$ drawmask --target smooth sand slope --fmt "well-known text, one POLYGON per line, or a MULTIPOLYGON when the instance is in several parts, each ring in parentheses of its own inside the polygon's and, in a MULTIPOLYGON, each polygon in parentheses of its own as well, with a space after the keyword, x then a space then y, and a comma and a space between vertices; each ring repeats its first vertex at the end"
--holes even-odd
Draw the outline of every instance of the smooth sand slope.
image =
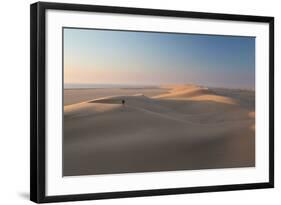
POLYGON ((65 97, 64 116, 64 144, 63 151, 64 161, 63 174, 67 176, 134 172, 162 171, 219 168, 242 167, 255 166, 255 116, 254 91, 223 89, 210 89, 193 85, 187 85, 175 86, 171 85, 151 89, 131 89, 119 92, 122 89, 91 89, 87 90, 81 89, 79 94, 79 90, 67 90, 65 97), (90 100, 82 101, 87 95, 87 91, 90 97, 96 92, 99 96, 90 100), (68 102, 76 102, 82 100, 78 103, 71 104, 68 102), (125 101, 124 106, 121 101, 125 101))

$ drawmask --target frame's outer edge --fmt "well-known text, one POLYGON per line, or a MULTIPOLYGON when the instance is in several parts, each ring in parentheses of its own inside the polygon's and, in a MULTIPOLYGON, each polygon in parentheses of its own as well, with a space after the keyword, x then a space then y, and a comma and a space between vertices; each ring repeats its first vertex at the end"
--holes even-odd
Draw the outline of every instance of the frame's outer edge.
POLYGON ((274 188, 274 17, 238 15, 181 11, 134 8, 118 7, 74 4, 54 3, 42 2, 38 2, 30 5, 30 200, 37 203, 48 202, 54 202, 102 199, 133 197, 162 195, 212 192, 238 190, 268 188, 274 188), (167 16, 210 19, 244 21, 269 23, 269 73, 270 82, 269 91, 269 101, 270 99, 269 115, 269 181, 261 183, 220 185, 216 186, 193 187, 151 190, 145 190, 118 192, 96 193, 68 195, 50 196, 46 196, 46 172, 45 167, 46 157, 45 153, 46 149, 45 129, 45 100, 46 96, 45 74, 45 15, 47 9, 53 9, 79 11, 114 13, 136 14, 143 15, 167 16))
POLYGON ((38 179, 37 181, 38 176, 37 163, 38 159, 37 152, 37 46, 38 48, 37 41, 37 29, 38 31, 37 24, 37 11, 38 5, 33 3, 30 7, 30 200, 36 202, 38 201, 38 179))
POLYGON ((270 82, 269 89, 269 183, 272 188, 274 188, 274 172, 275 174, 274 167, 274 17, 271 17, 269 23, 269 84, 270 82))
POLYGON ((49 9, 60 10, 81 11, 90 12, 113 13, 122 13, 127 14, 159 16, 174 17, 183 17, 194 18, 205 19, 228 20, 240 21, 257 22, 263 22, 267 23, 274 17, 266 16, 262 16, 235 14, 214 13, 204 12, 191 11, 177 10, 165 10, 161 9, 143 8, 112 6, 92 5, 86 4, 74 4, 66 3, 44 2, 37 2, 43 5, 49 9))
POLYGON ((38 203, 43 202, 46 197, 45 194, 45 125, 45 14, 44 7, 40 5, 43 3, 35 3, 30 6, 30 200, 38 203))

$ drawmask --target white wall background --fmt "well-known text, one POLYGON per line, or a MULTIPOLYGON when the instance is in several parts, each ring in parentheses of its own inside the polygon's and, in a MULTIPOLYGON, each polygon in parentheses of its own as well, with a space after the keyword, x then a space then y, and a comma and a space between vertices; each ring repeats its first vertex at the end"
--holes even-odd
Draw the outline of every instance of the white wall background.
MULTIPOLYGON (((0 128, 0 204, 32 204, 29 200, 29 4, 35 1, 13 0, 15 1, 2 1, 0 9, 0 21, 1 25, 0 38, 0 128)), ((67 204, 132 204, 226 204, 277 204, 281 199, 281 181, 279 173, 281 173, 281 165, 280 161, 281 151, 281 142, 280 138, 281 132, 281 126, 278 126, 281 121, 281 92, 279 92, 281 84, 280 58, 277 57, 280 55, 281 15, 279 1, 267 0, 233 0, 229 1, 223 0, 213 0, 209 1, 197 0, 172 0, 168 1, 154 0, 119 0, 118 2, 113 0, 89 0, 79 1, 71 0, 65 1, 61 0, 61 2, 93 4, 166 9, 209 12, 228 13, 255 15, 267 15, 275 17, 275 106, 275 165, 276 189, 270 189, 212 193, 179 195, 135 198, 104 200, 97 201, 71 202, 67 204)))

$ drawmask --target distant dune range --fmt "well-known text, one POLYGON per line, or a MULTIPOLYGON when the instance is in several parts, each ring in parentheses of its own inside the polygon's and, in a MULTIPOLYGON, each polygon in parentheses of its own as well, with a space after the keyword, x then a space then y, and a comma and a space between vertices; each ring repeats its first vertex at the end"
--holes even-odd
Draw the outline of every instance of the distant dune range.
POLYGON ((255 95, 254 91, 214 88, 209 88, 193 85, 170 85, 157 88, 120 89, 116 88, 98 89, 69 89, 64 92, 64 115, 63 172, 64 176, 140 172, 186 170, 218 168, 250 167, 255 166, 255 95))

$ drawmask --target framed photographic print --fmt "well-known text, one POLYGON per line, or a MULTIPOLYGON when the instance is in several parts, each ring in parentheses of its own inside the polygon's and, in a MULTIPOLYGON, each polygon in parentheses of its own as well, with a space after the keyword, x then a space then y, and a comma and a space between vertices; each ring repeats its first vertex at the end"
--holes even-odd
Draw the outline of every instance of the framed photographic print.
POLYGON ((144 196, 266 188, 274 187, 274 17, 221 14, 150 9, 39 2, 31 5, 31 155, 30 199, 37 203, 144 196))

